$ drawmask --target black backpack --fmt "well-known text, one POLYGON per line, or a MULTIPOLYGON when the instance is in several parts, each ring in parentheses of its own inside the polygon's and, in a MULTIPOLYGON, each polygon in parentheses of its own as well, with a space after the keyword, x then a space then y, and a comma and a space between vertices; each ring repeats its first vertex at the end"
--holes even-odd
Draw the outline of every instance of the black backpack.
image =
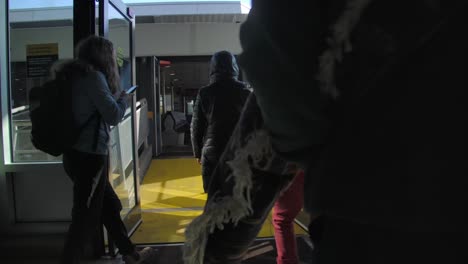
POLYGON ((72 147, 77 140, 81 131, 97 114, 93 114, 81 127, 76 127, 73 117, 72 106, 72 86, 75 74, 71 70, 58 72, 55 79, 51 80, 40 86, 32 88, 29 95, 30 117, 32 125, 31 134, 31 140, 35 148, 53 156, 58 156, 62 154, 72 147))
POLYGON ((32 125, 31 134, 31 141, 36 148, 46 153, 54 156, 58 156, 72 146, 77 135, 73 130, 71 101, 72 81, 70 75, 63 73, 57 73, 56 78, 47 82, 41 86, 32 88, 29 95, 30 117, 32 125))

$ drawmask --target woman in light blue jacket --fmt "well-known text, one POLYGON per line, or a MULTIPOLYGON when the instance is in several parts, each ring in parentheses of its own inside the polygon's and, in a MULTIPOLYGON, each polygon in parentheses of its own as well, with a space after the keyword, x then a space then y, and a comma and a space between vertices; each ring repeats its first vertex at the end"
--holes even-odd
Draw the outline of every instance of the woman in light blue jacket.
POLYGON ((72 220, 66 240, 61 263, 65 264, 79 263, 84 245, 88 243, 94 234, 98 226, 102 222, 117 245, 126 263, 141 263, 150 253, 150 248, 137 252, 127 235, 127 231, 120 217, 122 206, 118 198, 108 180, 109 155, 108 157, 109 126, 118 124, 124 116, 127 106, 128 96, 119 88, 119 78, 113 45, 109 40, 95 36, 90 36, 78 44, 77 51, 77 59, 65 65, 64 69, 73 72, 72 99, 72 114, 74 127, 80 128, 78 137, 72 148, 63 155, 63 162, 65 170, 73 182, 73 199, 72 220))

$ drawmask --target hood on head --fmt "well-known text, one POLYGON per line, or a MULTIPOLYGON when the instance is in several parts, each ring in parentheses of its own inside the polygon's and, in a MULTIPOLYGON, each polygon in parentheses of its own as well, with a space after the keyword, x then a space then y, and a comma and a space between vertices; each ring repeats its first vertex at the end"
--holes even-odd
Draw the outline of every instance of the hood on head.
POLYGON ((227 51, 221 51, 214 54, 211 59, 210 72, 210 77, 215 79, 222 78, 237 78, 239 74, 239 68, 235 59, 234 55, 227 51))

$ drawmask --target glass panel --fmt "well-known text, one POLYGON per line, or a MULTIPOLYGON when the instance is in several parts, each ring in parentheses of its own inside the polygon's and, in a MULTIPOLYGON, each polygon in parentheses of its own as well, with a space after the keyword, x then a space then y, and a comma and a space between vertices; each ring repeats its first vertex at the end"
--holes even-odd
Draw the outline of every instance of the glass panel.
POLYGON ((121 214, 123 217, 127 215, 130 210, 136 205, 135 190, 133 155, 132 125, 132 121, 130 109, 127 109, 126 115, 123 121, 117 126, 111 128, 110 153, 110 182, 121 201, 123 208, 121 214))
MULTIPOLYGON (((127 109, 127 114, 124 120, 117 126, 112 128, 111 141, 111 183, 122 203, 123 207, 121 214, 124 218, 136 204, 135 187, 135 177, 133 154, 132 119, 130 109, 127 109)), ((119 12, 111 5, 109 5, 109 39, 113 42, 117 55, 117 63, 119 67, 119 71, 121 80, 121 89, 128 89, 132 83, 132 71, 130 45, 131 36, 130 32, 130 22, 119 12)))
POLYGON ((61 0, 57 1, 37 0, 32 1, 16 0, 9 0, 10 60, 11 73, 10 84, 12 126, 13 162, 46 161, 59 161, 62 157, 54 157, 46 154, 34 148, 30 140, 30 132, 31 126, 29 118, 29 93, 32 87, 43 84, 49 77, 50 66, 57 61, 73 58, 73 0, 61 0))
MULTIPOLYGON (((187 3, 194 2, 196 3, 201 1, 199 0, 123 0, 123 2, 127 4, 144 3, 158 3, 177 2, 182 2, 187 3)), ((224 1, 216 0, 203 0, 203 2, 237 2, 240 0, 222 0, 224 1)), ((242 2, 249 2, 252 0, 242 0, 242 2)))
POLYGON ((166 94, 165 97, 165 105, 166 107, 165 112, 172 111, 172 94, 166 94))
POLYGON ((130 23, 127 19, 123 17, 121 13, 116 10, 111 4, 110 4, 108 18, 109 16, 109 39, 113 42, 117 55, 117 61, 119 68, 121 81, 121 85, 122 89, 127 89, 131 87, 132 79, 131 81, 132 74, 131 70, 132 70, 130 58, 130 42, 131 38, 130 33, 130 23))
POLYGON ((22 9, 43 8, 49 8, 68 7, 72 7, 73 5, 73 1, 65 0, 27 0, 29 1, 21 0, 10 0, 10 4, 11 9, 22 9))
POLYGON ((194 100, 189 100, 188 102, 187 100, 186 113, 188 115, 193 115, 194 100))

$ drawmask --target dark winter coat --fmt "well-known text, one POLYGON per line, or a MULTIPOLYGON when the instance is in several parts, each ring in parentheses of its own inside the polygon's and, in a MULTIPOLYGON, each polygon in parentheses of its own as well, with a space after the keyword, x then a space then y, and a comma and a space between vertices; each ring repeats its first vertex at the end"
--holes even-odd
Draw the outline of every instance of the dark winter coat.
MULTIPOLYGON (((223 52, 216 53, 212 58, 210 74, 212 83, 207 86, 200 89, 195 103, 191 127, 191 134, 194 156, 202 160, 204 181, 209 177, 217 163, 232 133, 242 111, 245 102, 250 92, 243 83, 237 80, 239 74, 239 70, 234 56, 228 52, 223 52)), ((207 188, 207 182, 203 183, 207 188)))

